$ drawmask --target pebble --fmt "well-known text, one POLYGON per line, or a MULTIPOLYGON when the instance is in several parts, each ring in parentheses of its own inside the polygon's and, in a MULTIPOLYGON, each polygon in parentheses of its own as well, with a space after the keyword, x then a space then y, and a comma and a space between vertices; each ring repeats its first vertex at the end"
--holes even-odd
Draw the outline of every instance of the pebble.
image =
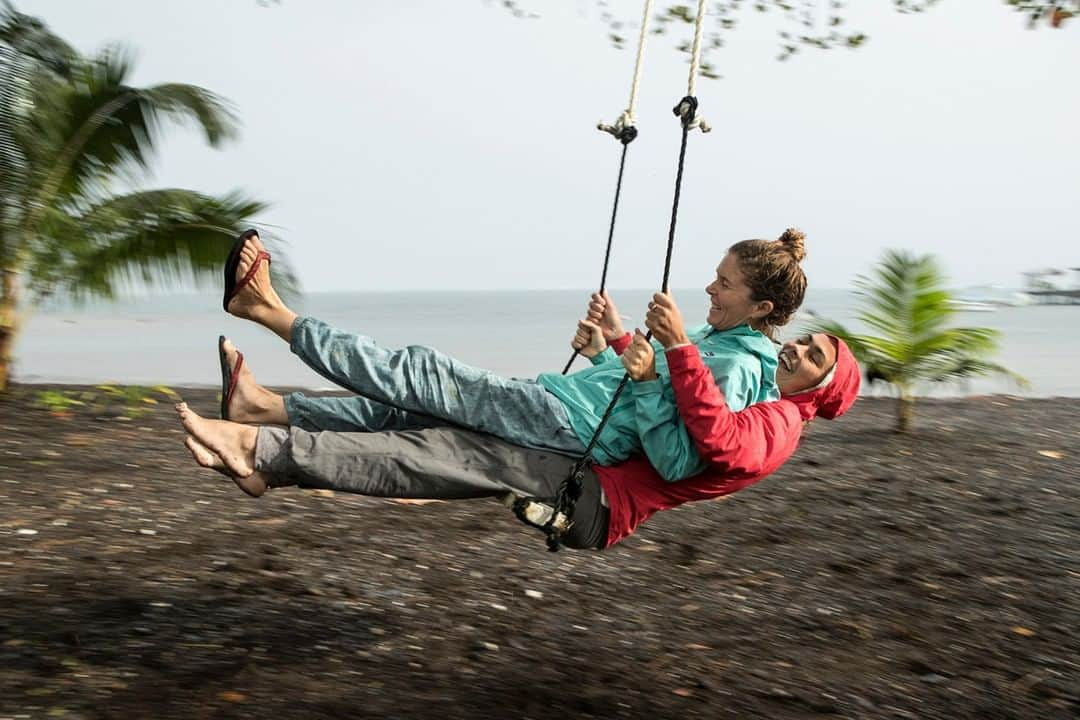
POLYGON ((16 531, 18 535, 34 535, 39 534, 37 530, 26 528, 21 528, 16 531))
POLYGON ((525 589, 524 593, 527 597, 535 599, 541 599, 544 597, 542 592, 529 589, 525 589))

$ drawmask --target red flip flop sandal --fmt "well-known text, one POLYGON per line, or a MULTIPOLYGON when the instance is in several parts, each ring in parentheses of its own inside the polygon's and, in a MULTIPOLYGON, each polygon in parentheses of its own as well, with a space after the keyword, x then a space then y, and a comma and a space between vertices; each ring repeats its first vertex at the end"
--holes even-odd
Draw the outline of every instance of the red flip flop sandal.
POLYGON ((257 229, 249 229, 237 237, 230 251, 224 267, 224 282, 223 309, 228 313, 228 304, 242 288, 249 284, 264 260, 270 264, 271 256, 268 252, 260 251, 253 264, 241 279, 237 282, 236 275, 239 265, 241 253, 244 245, 247 240, 258 235, 257 229))
POLYGON ((226 339, 223 335, 219 336, 218 345, 222 384, 220 414, 221 420, 229 420, 228 411, 229 405, 236 388, 237 383, 243 363, 243 354, 237 351, 237 360, 235 366, 230 368, 223 345, 226 339))

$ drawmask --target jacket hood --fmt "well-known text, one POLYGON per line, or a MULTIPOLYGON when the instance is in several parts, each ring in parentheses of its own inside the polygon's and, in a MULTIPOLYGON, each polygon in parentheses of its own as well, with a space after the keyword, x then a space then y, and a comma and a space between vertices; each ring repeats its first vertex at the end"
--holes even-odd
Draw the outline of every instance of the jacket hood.
POLYGON ((803 420, 808 421, 818 416, 828 419, 833 419, 843 414, 853 405, 857 397, 861 383, 861 375, 859 367, 853 355, 845 343, 837 337, 828 335, 837 350, 837 358, 831 380, 824 386, 814 390, 784 396, 784 399, 796 404, 803 420))

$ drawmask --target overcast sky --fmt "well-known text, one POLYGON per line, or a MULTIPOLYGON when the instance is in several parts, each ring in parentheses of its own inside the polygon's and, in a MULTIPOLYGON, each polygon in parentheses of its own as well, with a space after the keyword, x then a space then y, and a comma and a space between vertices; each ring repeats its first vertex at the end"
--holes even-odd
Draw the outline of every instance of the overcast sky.
MULTIPOLYGON (((265 8, 253 0, 20 0, 19 9, 43 17, 56 31, 85 52, 119 40, 138 51, 137 84, 178 81, 201 85, 231 99, 244 125, 241 141, 214 152, 190 131, 171 132, 151 183, 218 193, 239 187, 273 204, 261 221, 280 227, 305 290, 588 288, 598 283, 619 149, 594 123, 614 120, 627 103, 634 53, 612 49, 593 0, 521 0, 541 18, 525 21, 484 0, 287 0, 265 8)), ((716 131, 691 137, 672 277, 674 288, 704 285, 728 244, 747 237, 774 237, 793 224, 809 235, 806 268, 813 287, 845 287, 889 246, 939 254, 955 286, 991 283, 1019 286, 1023 269, 1080 266, 1077 202, 1080 197, 1080 23, 1031 31, 1002 1, 946 0, 922 15, 897 15, 890 0, 867 0, 850 11, 851 22, 871 37, 862 50, 806 51, 787 63, 777 63, 779 15, 750 13, 714 60, 725 79, 698 82, 701 109, 716 131)), ((610 286, 651 288, 660 284, 680 127, 669 110, 686 91, 686 67, 672 37, 660 37, 649 44, 639 108, 640 137, 631 146, 610 286)), ((612 7, 634 23, 640 15, 640 1, 613 0, 612 7)))

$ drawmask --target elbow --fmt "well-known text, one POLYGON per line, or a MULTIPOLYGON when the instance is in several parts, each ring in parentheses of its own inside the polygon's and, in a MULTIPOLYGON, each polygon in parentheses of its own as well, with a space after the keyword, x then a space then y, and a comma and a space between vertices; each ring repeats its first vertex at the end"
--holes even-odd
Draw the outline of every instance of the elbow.
POLYGON ((732 476, 748 476, 761 474, 763 470, 763 464, 755 458, 744 458, 732 457, 731 453, 716 454, 712 456, 703 453, 703 458, 710 470, 732 476))
POLYGON ((669 464, 656 469, 666 483, 674 483, 692 476, 700 470, 697 466, 686 463, 677 463, 673 464, 669 464))

